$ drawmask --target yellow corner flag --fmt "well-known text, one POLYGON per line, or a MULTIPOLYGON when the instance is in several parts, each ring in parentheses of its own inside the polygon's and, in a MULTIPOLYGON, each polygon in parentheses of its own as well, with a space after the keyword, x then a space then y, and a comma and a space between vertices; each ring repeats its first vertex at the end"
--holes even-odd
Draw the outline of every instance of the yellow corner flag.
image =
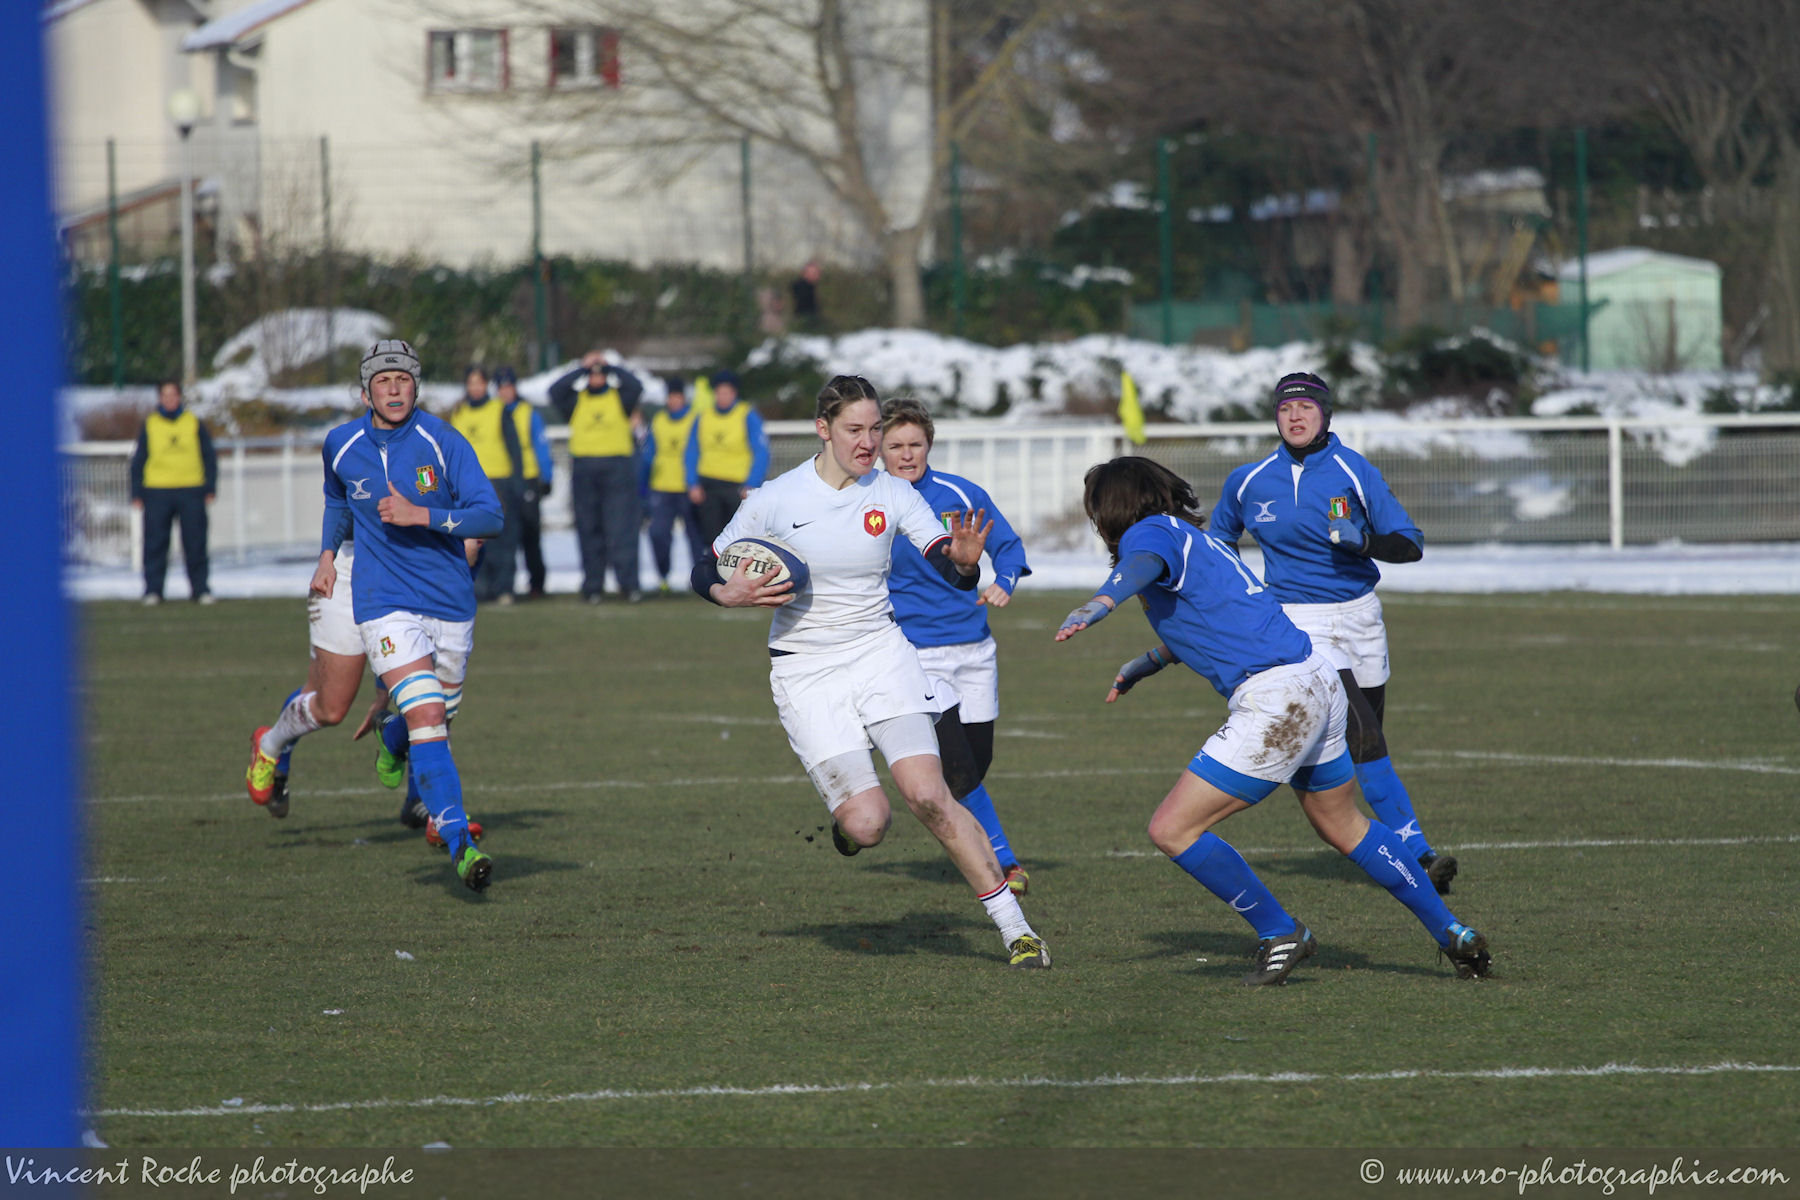
POLYGON ((696 376, 693 386, 691 400, 696 411, 703 411, 714 406, 714 399, 709 375, 701 374, 696 376))
POLYGON ((1129 372, 1121 372, 1121 391, 1118 414, 1126 436, 1132 444, 1141 445, 1146 444, 1145 417, 1140 403, 1136 384, 1129 372))

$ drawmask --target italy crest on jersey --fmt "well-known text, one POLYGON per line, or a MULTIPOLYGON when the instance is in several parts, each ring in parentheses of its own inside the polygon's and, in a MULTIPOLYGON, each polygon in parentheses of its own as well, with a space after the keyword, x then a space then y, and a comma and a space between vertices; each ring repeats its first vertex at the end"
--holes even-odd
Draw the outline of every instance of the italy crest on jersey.
POLYGON ((416 468, 416 489, 421 494, 429 493, 438 489, 438 478, 434 468, 428 464, 416 468))
POLYGON ((1328 517, 1333 520, 1337 519, 1348 518, 1350 514, 1348 497, 1334 497, 1329 501, 1328 510, 1328 517))
POLYGON ((953 519, 959 515, 962 510, 945 510, 938 514, 943 525, 946 531, 951 531, 953 519))
POLYGON ((874 507, 864 511, 863 523, 865 530, 869 535, 878 537, 886 531, 887 525, 884 510, 878 507, 874 507))

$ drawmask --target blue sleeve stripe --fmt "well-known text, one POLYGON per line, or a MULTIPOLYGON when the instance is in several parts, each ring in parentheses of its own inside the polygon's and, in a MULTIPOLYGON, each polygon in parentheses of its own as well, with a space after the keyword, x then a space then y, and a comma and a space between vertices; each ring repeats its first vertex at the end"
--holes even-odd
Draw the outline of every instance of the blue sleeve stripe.
POLYGON ((340 449, 332 461, 332 470, 336 471, 340 462, 357 440, 363 437, 364 431, 359 428, 345 443, 340 449))
POLYGON ((966 492, 959 488, 948 479, 942 476, 935 476, 934 480, 957 495, 962 501, 964 508, 971 511, 976 507, 974 502, 966 492))
POLYGON ((1355 487, 1365 512, 1369 510, 1368 500, 1362 482, 1358 476, 1341 455, 1333 454, 1333 458, 1344 471, 1355 487))
POLYGON ((1235 497, 1241 502, 1244 492, 1248 487, 1251 481, 1264 469, 1274 462, 1279 456, 1278 452, 1270 455, 1248 472, 1240 485, 1235 497))
POLYGON ((1193 542, 1192 533, 1185 535, 1182 550, 1182 571, 1180 576, 1175 582, 1172 590, 1181 591, 1188 569, 1188 558, 1193 542))
POLYGON ((440 468, 448 472, 448 466, 442 446, 427 430, 420 426, 419 431, 420 435, 424 437, 432 447, 436 454, 440 468))

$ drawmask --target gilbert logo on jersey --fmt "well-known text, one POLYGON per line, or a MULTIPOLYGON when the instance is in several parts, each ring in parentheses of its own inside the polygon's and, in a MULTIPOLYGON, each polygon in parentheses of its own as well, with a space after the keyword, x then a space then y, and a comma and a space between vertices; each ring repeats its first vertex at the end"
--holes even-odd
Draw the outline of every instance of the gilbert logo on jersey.
POLYGON ((884 510, 878 507, 865 510, 863 524, 866 532, 871 536, 879 536, 886 530, 886 520, 884 510))
POLYGON ((438 486, 438 481, 436 473, 433 467, 427 465, 416 468, 416 488, 419 493, 423 494, 437 490, 438 486))

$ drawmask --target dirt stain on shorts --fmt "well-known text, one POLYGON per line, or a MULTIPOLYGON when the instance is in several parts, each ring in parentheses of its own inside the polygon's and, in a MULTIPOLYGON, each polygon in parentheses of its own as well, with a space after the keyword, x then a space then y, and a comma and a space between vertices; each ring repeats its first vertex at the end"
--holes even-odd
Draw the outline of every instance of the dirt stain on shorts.
POLYGON ((1291 701, 1284 712, 1269 728, 1265 736, 1262 761, 1293 758, 1305 748, 1310 730, 1310 715, 1306 707, 1297 701, 1291 701))

